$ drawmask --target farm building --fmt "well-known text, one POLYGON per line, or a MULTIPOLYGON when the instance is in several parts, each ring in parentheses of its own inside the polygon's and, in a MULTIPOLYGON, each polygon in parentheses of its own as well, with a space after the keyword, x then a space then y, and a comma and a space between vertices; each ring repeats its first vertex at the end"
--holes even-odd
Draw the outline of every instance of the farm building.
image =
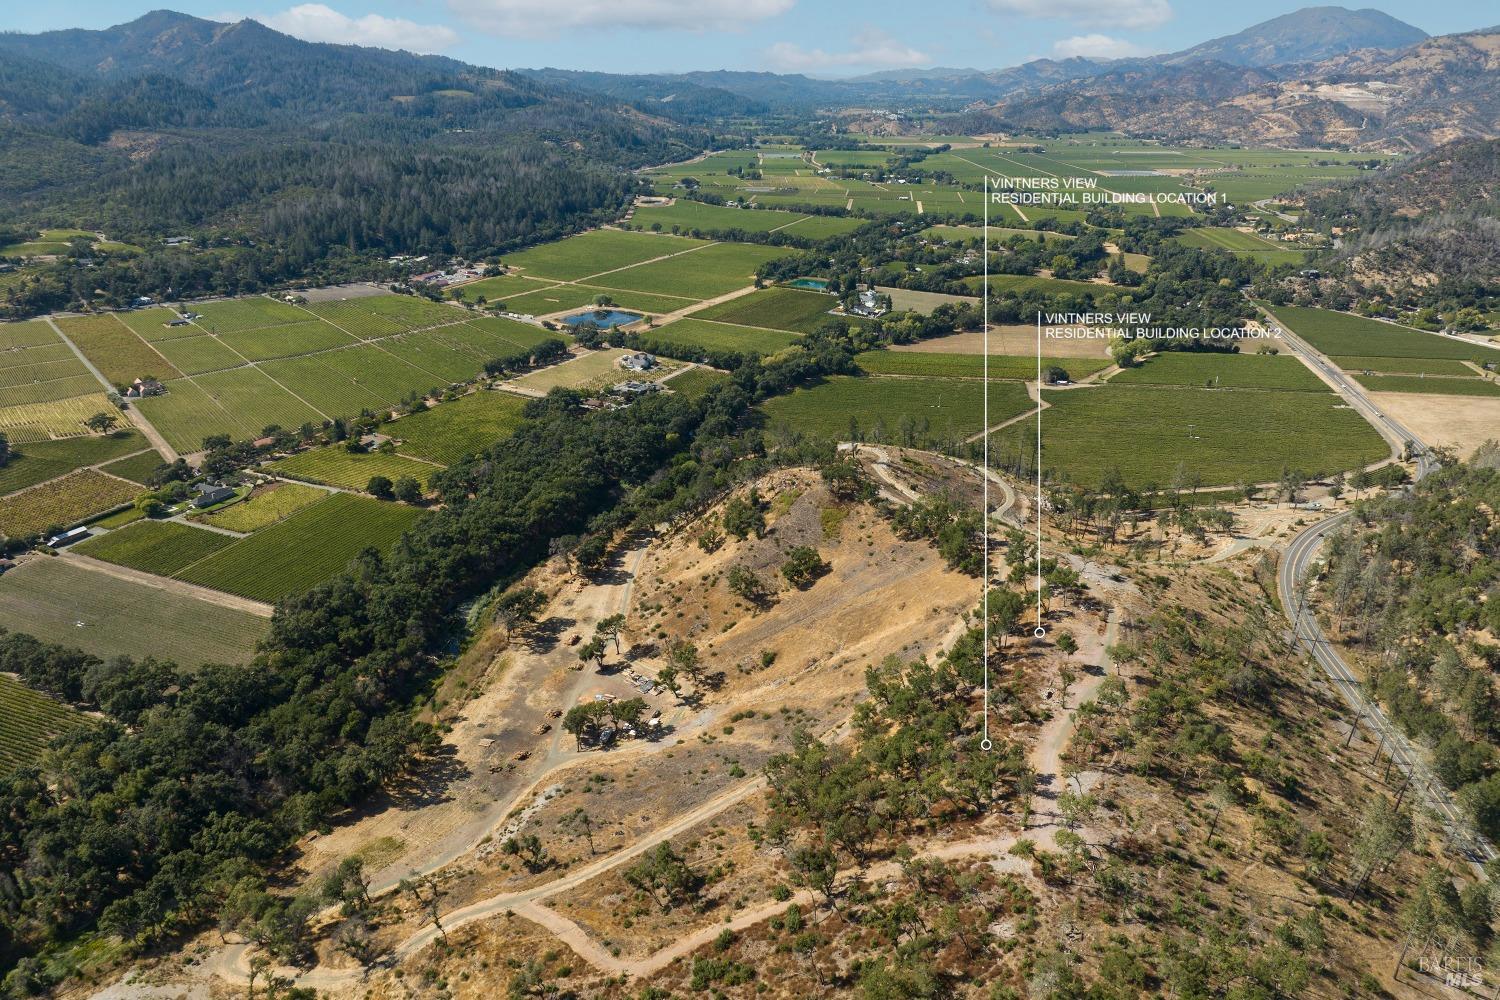
POLYGON ((194 507, 202 509, 225 501, 232 498, 236 495, 232 488, 221 486, 200 485, 200 495, 192 501, 194 507))
POLYGON ((647 371, 657 366, 657 362, 653 355, 643 352, 628 354, 620 358, 618 363, 622 368, 632 371, 647 371))
POLYGON ((136 399, 161 395, 166 392, 165 386, 160 381, 153 379, 143 379, 137 378, 124 392, 124 397, 136 399))
POLYGON ((877 317, 882 315, 888 310, 880 295, 871 288, 860 292, 856 301, 849 306, 848 311, 852 314, 867 317, 877 317))
POLYGON ((628 395, 642 395, 657 391, 662 387, 657 383, 632 380, 614 385, 610 391, 617 394, 628 395))
POLYGON ((58 549, 90 537, 91 532, 85 527, 77 527, 54 536, 47 540, 47 544, 50 548, 58 549))

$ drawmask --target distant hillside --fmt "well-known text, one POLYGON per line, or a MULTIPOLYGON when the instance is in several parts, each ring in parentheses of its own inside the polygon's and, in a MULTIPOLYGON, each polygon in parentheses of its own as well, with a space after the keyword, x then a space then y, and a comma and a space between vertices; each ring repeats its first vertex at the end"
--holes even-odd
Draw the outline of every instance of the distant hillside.
POLYGON ((1350 10, 1341 7, 1326 6, 1306 8, 1268 20, 1237 33, 1205 42, 1184 51, 1161 57, 1159 61, 1171 65, 1199 61, 1263 67, 1292 63, 1320 61, 1352 51, 1366 49, 1398 49, 1426 40, 1427 33, 1375 9, 1350 10))
POLYGON ((972 112, 955 126, 969 130, 1108 128, 1169 139, 1335 147, 1403 152, 1432 148, 1458 138, 1486 138, 1500 135, 1500 32, 1490 31, 1430 38, 1398 52, 1364 49, 1311 65, 1256 68, 1209 62, 1158 64, 1142 61, 1118 64, 1090 79, 1072 81, 1003 100, 988 108, 972 112))
POLYGON ((764 114, 770 109, 764 101, 732 92, 726 88, 697 84, 677 75, 627 75, 557 69, 519 70, 522 76, 553 86, 604 95, 651 114, 677 121, 696 122, 721 117, 764 114))
MULTIPOLYGON (((1367 114, 1394 92, 1367 93, 1356 86, 1310 94, 1298 83, 1339 72, 1321 65, 1335 58, 1378 64, 1428 40, 1427 33, 1376 10, 1324 6, 1301 9, 1174 53, 1133 59, 1039 59, 1004 69, 924 68, 888 70, 840 80, 815 79, 801 74, 720 71, 640 76, 548 70, 522 71, 536 79, 614 97, 655 113, 691 120, 691 115, 732 108, 731 95, 775 110, 804 112, 852 106, 902 110, 919 114, 933 110, 976 112, 971 118, 934 126, 946 131, 987 132, 1007 128, 1126 128, 1178 138, 1233 138, 1248 141, 1360 144, 1367 114), (679 110, 667 109, 667 100, 684 102, 679 110), (1284 86, 1287 99, 1275 100, 1284 86)), ((1451 135, 1413 141, 1418 147, 1446 141, 1451 135)), ((1346 81, 1328 79, 1334 89, 1346 81)))
POLYGON ((1487 312, 1500 303, 1500 139, 1457 141, 1357 181, 1328 185, 1303 193, 1307 223, 1341 237, 1341 250, 1323 267, 1329 278, 1320 288, 1300 290, 1328 304, 1377 303, 1431 311, 1420 320, 1431 327, 1464 325, 1466 308, 1487 312))
POLYGON ((1400 161, 1388 169, 1354 182, 1328 186, 1308 192, 1303 200, 1315 217, 1333 224, 1352 224, 1366 230, 1440 214, 1500 217, 1500 139, 1455 142, 1418 157, 1400 161))
MULTIPOLYGON (((614 217, 628 201, 636 185, 627 168, 687 158, 712 142, 709 134, 613 97, 440 57, 301 41, 249 20, 224 24, 160 10, 111 29, 0 35, 0 224, 28 230, 60 220, 149 249, 138 261, 109 261, 87 286, 196 294, 250 290, 316 273, 328 278, 377 273, 392 253, 487 255, 614 217), (220 254, 159 256, 163 238, 185 234, 235 250, 220 254)), ((43 282, 10 293, 13 313, 71 304, 74 282, 43 282)))
MULTIPOLYGON (((377 49, 303 42, 250 20, 224 24, 160 10, 126 24, 98 31, 68 30, 31 35, 0 33, 0 67, 15 57, 68 73, 95 86, 83 96, 109 108, 122 86, 139 87, 140 79, 171 79, 191 89, 179 98, 200 107, 207 100, 214 112, 203 124, 243 126, 278 125, 307 129, 352 128, 347 115, 366 115, 399 122, 428 134, 458 130, 501 130, 550 124, 583 140, 592 131, 629 132, 632 138, 615 144, 622 148, 646 146, 662 136, 649 119, 619 113, 613 105, 515 73, 470 65, 450 59, 377 49), (542 116, 515 113, 540 108, 542 116)), ((9 81, 13 101, 20 104, 25 85, 24 72, 0 70, 0 81, 9 81)), ((43 92, 54 85, 44 78, 30 89, 43 92)), ((369 131, 385 131, 384 126, 366 120, 369 131)), ((60 109, 65 114, 78 111, 76 105, 60 109)), ((26 103, 36 104, 35 93, 26 96, 26 103)))

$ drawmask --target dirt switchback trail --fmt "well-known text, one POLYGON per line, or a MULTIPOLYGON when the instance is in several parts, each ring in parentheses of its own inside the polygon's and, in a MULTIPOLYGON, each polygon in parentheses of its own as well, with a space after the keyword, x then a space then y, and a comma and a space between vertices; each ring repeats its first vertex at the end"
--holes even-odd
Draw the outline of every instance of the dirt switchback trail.
MULTIPOLYGON (((625 960, 610 953, 572 920, 542 904, 547 900, 637 858, 651 847, 693 828, 764 789, 765 779, 757 777, 732 787, 615 852, 543 885, 490 897, 442 915, 443 929, 449 932, 479 920, 510 912, 540 924, 602 973, 635 977, 652 974, 716 938, 725 928, 740 930, 782 913, 790 905, 812 906, 818 902, 815 894, 806 889, 783 901, 775 901, 746 911, 725 922, 712 923, 647 956, 625 960)), ((1061 756, 1074 732, 1076 707, 1091 698, 1110 670, 1107 650, 1116 642, 1121 610, 1113 608, 1103 635, 1087 635, 1072 659, 1082 662, 1097 660, 1073 689, 1074 711, 1061 706, 1041 729, 1028 759, 1038 776, 1038 797, 1051 799, 1062 786, 1061 756)), ((917 852, 918 856, 945 859, 989 855, 995 869, 1023 874, 1029 863, 1007 853, 1023 837, 1051 849, 1061 821, 1054 811, 1048 811, 1024 831, 930 846, 917 852)), ((359 970, 320 967, 300 974, 294 969, 279 970, 303 987, 326 988, 353 983, 360 978, 359 970)), ((223 978, 244 982, 249 971, 247 946, 233 946, 217 955, 212 970, 223 978)), ((391 960, 405 959, 436 941, 440 933, 429 925, 395 947, 391 960)), ((879 881, 900 873, 899 862, 879 863, 862 872, 841 873, 879 881)))
MULTIPOLYGON (((769 902, 742 912, 727 921, 704 926, 652 954, 627 960, 611 954, 574 921, 543 905, 539 896, 511 908, 512 912, 541 924, 602 973, 635 977, 651 975, 717 938, 726 929, 740 931, 777 916, 793 904, 806 908, 818 905, 818 896, 810 890, 800 890, 787 900, 769 902)), ((1038 797, 1054 800, 1063 783, 1061 758, 1073 734, 1077 707, 1090 700, 1108 675, 1111 663, 1108 651, 1117 641, 1122 609, 1113 606, 1103 635, 1086 636, 1071 659, 1088 664, 1081 680, 1072 688, 1073 711, 1060 704, 1052 718, 1041 729, 1027 760, 1038 776, 1038 797)), ((987 854, 994 869, 1020 875, 1029 871, 1029 861, 1008 854, 1023 834, 1008 833, 989 837, 931 845, 917 852, 919 857, 945 860, 987 854)), ((1056 811, 1047 811, 1024 830, 1024 836, 1044 848, 1055 849, 1055 834, 1061 827, 1056 811)), ((877 882, 900 875, 901 864, 890 861, 879 863, 862 872, 850 871, 841 874, 877 882)), ((1079 775, 1077 780, 1091 785, 1096 775, 1079 775)))
MULTIPOLYGON (((542 905, 545 901, 639 857, 656 844, 674 837, 725 811, 766 787, 764 779, 758 776, 728 789, 617 851, 540 886, 502 894, 461 907, 442 916, 443 930, 450 931, 499 914, 512 913, 535 920, 601 971, 614 975, 640 976, 653 973, 716 938, 724 928, 743 929, 776 915, 794 903, 807 906, 817 902, 810 890, 742 913, 727 922, 711 924, 683 937, 666 948, 638 959, 621 959, 609 953, 572 920, 542 905)), ((931 846, 918 852, 918 856, 948 859, 989 854, 996 869, 1022 873, 1026 862, 1007 853, 1022 837, 1051 848, 1060 822, 1053 811, 1024 831, 931 846)), ((1028 759, 1038 775, 1039 797, 1062 787, 1061 755, 1073 733, 1075 712, 1060 709, 1041 729, 1028 759)), ((1075 707, 1090 698, 1109 671, 1108 649, 1116 642, 1119 608, 1112 609, 1104 635, 1087 636, 1072 658, 1081 662, 1092 658, 1099 661, 1073 689, 1075 707)), ((359 969, 319 967, 304 972, 288 967, 277 971, 305 987, 325 989, 353 984, 362 978, 359 969)), ((230 945, 208 960, 205 971, 238 984, 249 980, 249 945, 230 945)), ((433 943, 441 935, 428 925, 397 945, 388 959, 397 963, 433 943)), ((884 862, 861 872, 842 873, 872 879, 890 878, 901 871, 897 862, 884 862)))
MULTIPOLYGON (((547 754, 538 768, 535 780, 526 784, 515 796, 498 800, 475 817, 434 842, 419 856, 405 856, 377 874, 369 890, 376 895, 394 890, 403 878, 435 871, 469 854, 484 841, 512 810, 533 798, 546 777, 563 761, 559 749, 563 735, 561 727, 556 727, 547 754)), ((588 588, 568 611, 580 622, 590 625, 605 617, 628 610, 636 573, 648 548, 643 543, 623 554, 620 560, 624 568, 623 580, 588 588)), ((559 641, 550 651, 531 659, 550 670, 559 666, 572 667, 576 662, 576 653, 559 641)), ((591 675, 584 670, 560 703, 568 705, 575 703, 579 693, 590 681, 591 675)))
MULTIPOLYGON (((647 975, 711 940, 726 927, 748 927, 798 902, 814 902, 808 892, 740 913, 726 923, 712 923, 649 955, 626 959, 612 954, 574 921, 544 904, 636 859, 656 845, 683 834, 763 792, 767 783, 759 774, 736 783, 696 805, 641 830, 626 845, 543 884, 503 892, 459 906, 441 916, 442 932, 431 924, 414 930, 391 948, 384 964, 397 964, 434 943, 444 933, 503 914, 518 914, 544 927, 593 966, 612 975, 647 975)), ((372 892, 385 892, 413 872, 433 872, 472 853, 561 779, 559 775, 585 761, 569 749, 561 730, 555 728, 518 782, 470 821, 453 825, 377 873, 372 892)), ((576 652, 561 643, 511 668, 465 715, 478 714, 492 702, 500 706, 528 691, 526 678, 561 677, 542 704, 569 704, 584 696, 594 680, 588 672, 575 672, 576 652)), ((918 855, 946 858, 985 856, 998 869, 1024 874, 1028 862, 1007 852, 1022 837, 1050 847, 1060 820, 1054 811, 1043 810, 1026 830, 994 833, 961 841, 918 845, 918 855)), ((644 542, 622 554, 617 575, 606 584, 587 587, 551 610, 567 617, 569 631, 582 631, 606 615, 626 610, 649 543, 644 542)), ((1060 704, 1038 732, 1029 759, 1039 777, 1038 798, 1055 797, 1063 782, 1061 759, 1074 727, 1074 713, 1060 704)), ((1080 648, 1068 659, 1080 669, 1080 682, 1070 691, 1073 708, 1091 696, 1108 673, 1107 650, 1114 642, 1118 612, 1112 612, 1102 634, 1087 630, 1079 636, 1080 648)), ((241 985, 249 980, 252 945, 235 943, 216 950, 199 968, 201 973, 241 985)), ((363 971, 351 966, 322 965, 309 969, 277 969, 301 986, 323 989, 350 987, 361 981, 363 971)), ((900 871, 893 861, 847 876, 891 877, 900 871)), ((821 738, 838 741, 847 735, 847 715, 821 738)), ((345 856, 358 837, 350 835, 329 857, 345 856)), ((908 494, 911 487, 892 476, 890 486, 908 494)), ((457 727, 449 742, 460 742, 457 727)), ((635 752, 655 752, 650 746, 635 752)))

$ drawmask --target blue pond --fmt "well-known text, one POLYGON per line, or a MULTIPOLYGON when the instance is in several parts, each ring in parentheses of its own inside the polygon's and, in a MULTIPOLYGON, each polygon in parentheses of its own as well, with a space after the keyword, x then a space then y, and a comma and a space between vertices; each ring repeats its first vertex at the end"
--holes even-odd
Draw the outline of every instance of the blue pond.
POLYGON ((828 283, 825 279, 800 277, 788 283, 790 287, 823 291, 827 290, 828 283))
POLYGON ((609 308, 607 309, 588 310, 564 317, 563 322, 570 326, 576 326, 589 321, 601 329, 608 329, 632 323, 642 318, 642 314, 609 308))

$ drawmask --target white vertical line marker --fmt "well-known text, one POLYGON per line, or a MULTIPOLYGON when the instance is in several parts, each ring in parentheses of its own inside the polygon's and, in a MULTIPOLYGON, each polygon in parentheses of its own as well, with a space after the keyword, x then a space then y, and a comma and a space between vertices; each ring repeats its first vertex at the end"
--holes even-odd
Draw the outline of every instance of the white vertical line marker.
POLYGON ((981 748, 987 750, 993 747, 989 735, 990 703, 990 684, 989 671, 990 643, 988 609, 991 569, 989 535, 990 531, 989 510, 989 415, 988 411, 989 363, 988 204, 989 184, 987 171, 984 176, 982 253, 983 261, 982 302, 982 371, 982 513, 981 523, 983 548, 981 617, 982 617, 983 708, 981 748))
POLYGON ((1036 578, 1037 624, 1034 634, 1038 637, 1044 636, 1043 615, 1042 526, 1043 501, 1042 496, 1042 345, 1042 314, 1039 309, 1037 316, 1037 400, 1035 468, 1036 474, 1036 578))

